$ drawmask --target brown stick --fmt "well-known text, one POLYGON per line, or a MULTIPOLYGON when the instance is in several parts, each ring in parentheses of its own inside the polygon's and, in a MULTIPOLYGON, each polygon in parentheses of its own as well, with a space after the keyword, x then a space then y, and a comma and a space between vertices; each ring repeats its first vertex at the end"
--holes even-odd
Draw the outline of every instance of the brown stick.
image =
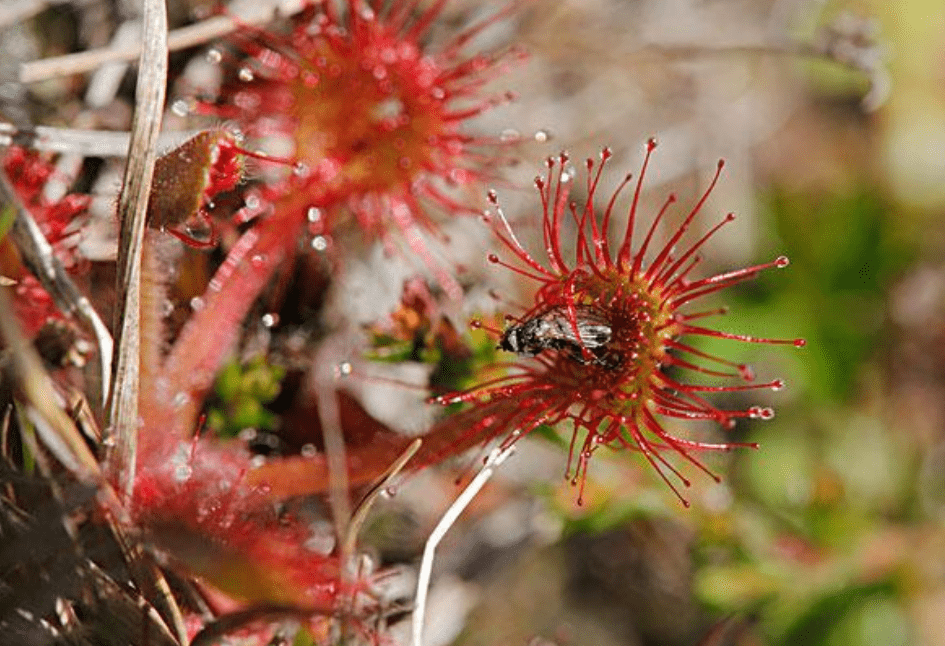
POLYGON ((141 259, 148 201, 156 158, 156 145, 160 128, 166 91, 168 63, 166 6, 164 0, 145 0, 143 46, 139 63, 139 74, 136 89, 136 107, 131 124, 131 142, 118 209, 120 228, 117 271, 116 356, 112 367, 113 387, 110 399, 109 420, 115 442, 106 459, 109 468, 117 477, 119 495, 130 497, 135 476, 138 423, 138 402, 140 362, 140 305, 141 259))

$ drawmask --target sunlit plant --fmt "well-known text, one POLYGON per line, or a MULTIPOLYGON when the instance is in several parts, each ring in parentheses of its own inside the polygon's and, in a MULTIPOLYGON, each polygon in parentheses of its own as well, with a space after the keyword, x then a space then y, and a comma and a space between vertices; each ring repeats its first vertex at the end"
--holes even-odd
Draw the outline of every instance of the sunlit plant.
POLYGON ((643 165, 635 184, 625 224, 616 222, 618 197, 633 179, 627 174, 610 195, 600 199, 602 173, 612 152, 604 148, 599 163, 587 159, 586 202, 579 206, 569 198, 572 180, 566 154, 547 159, 547 174, 535 179, 541 206, 542 255, 533 255, 519 240, 500 207, 495 193, 490 193, 492 208, 485 217, 512 258, 510 262, 490 253, 489 261, 514 271, 535 284, 533 303, 525 312, 511 316, 506 330, 493 330, 501 348, 517 355, 514 361, 493 366, 500 374, 469 390, 436 398, 441 404, 468 403, 471 407, 460 414, 460 429, 466 439, 500 437, 506 447, 540 425, 569 424, 572 432, 567 473, 583 487, 590 458, 600 446, 638 450, 685 504, 689 505, 667 473, 687 488, 691 483, 667 457, 673 453, 717 479, 693 453, 701 451, 723 451, 754 444, 702 442, 668 433, 661 419, 712 420, 729 430, 738 418, 769 419, 773 409, 759 406, 730 410, 717 407, 706 397, 711 393, 783 388, 782 379, 756 383, 751 369, 700 349, 691 339, 700 336, 754 343, 805 345, 802 339, 782 340, 735 334, 702 325, 702 320, 724 312, 719 309, 693 309, 690 305, 718 291, 750 279, 765 269, 787 267, 788 259, 782 256, 763 264, 699 278, 700 250, 721 227, 735 219, 731 213, 693 242, 679 246, 718 181, 723 165, 721 161, 708 188, 665 242, 657 244, 655 233, 677 197, 670 195, 638 241, 634 236, 645 172, 657 142, 649 140, 643 165), (686 382, 667 372, 668 368, 741 381, 732 385, 705 385, 686 382), (572 253, 564 233, 569 223, 577 229, 572 253), (620 227, 624 233, 612 241, 610 229, 620 227))
POLYGON ((373 3, 349 0, 317 3, 293 21, 288 33, 246 29, 236 38, 238 59, 217 100, 200 105, 203 111, 223 117, 251 141, 288 147, 294 170, 282 183, 269 182, 262 192, 259 209, 286 209, 283 192, 303 193, 305 203, 293 204, 299 221, 305 222, 317 250, 330 248, 333 234, 350 215, 368 239, 380 239, 391 249, 397 244, 396 232, 436 275, 438 282, 454 297, 461 295, 453 274, 434 260, 423 236, 436 233, 435 211, 453 215, 473 210, 456 197, 455 188, 493 176, 487 168, 501 161, 502 140, 472 133, 469 120, 512 96, 484 94, 484 86, 520 55, 513 49, 470 53, 470 41, 505 15, 512 6, 461 30, 440 45, 431 45, 432 31, 446 4, 438 1, 422 9, 412 2, 373 3))

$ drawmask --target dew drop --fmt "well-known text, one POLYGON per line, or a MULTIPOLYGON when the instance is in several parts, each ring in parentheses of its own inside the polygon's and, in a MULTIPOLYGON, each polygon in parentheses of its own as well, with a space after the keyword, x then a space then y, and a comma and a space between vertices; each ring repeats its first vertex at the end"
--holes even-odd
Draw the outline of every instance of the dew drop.
POLYGON ((772 382, 771 389, 774 391, 780 391, 784 389, 786 385, 784 379, 779 379, 772 382))
POLYGON ((255 210, 260 207, 261 201, 259 196, 255 194, 250 194, 245 198, 244 203, 247 208, 251 210, 255 210))
POLYGON ((474 319, 469 322, 469 327, 473 329, 481 329, 483 325, 482 321, 478 319, 474 319))
POLYGON ((174 312, 175 306, 173 302, 169 299, 164 299, 161 305, 161 315, 164 317, 168 317, 174 312))
POLYGON ((184 407, 190 400, 190 399, 186 392, 182 391, 178 391, 174 396, 172 400, 172 406, 176 409, 180 409, 184 407))
POLYGON ((495 190, 490 189, 487 193, 487 197, 488 201, 494 204, 497 204, 498 202, 497 194, 495 190))
POLYGON ((306 443, 301 447, 300 452, 301 456, 307 458, 312 458, 316 456, 318 452, 314 444, 310 443, 306 443))
POLYGON ((308 177, 311 171, 309 166, 305 163, 300 161, 294 164, 292 170, 293 174, 298 177, 303 178, 308 177))
POLYGON ((335 546, 335 537, 330 524, 325 528, 321 527, 322 523, 313 523, 312 533, 303 543, 303 548, 310 552, 326 556, 330 554, 335 546))
POLYGON ((279 315, 273 312, 264 314, 261 318, 262 325, 266 328, 272 328, 279 323, 279 315))
POLYGON ((488 253, 487 258, 488 262, 495 264, 499 263, 499 258, 496 254, 492 253, 488 253))
POLYGON ((339 363, 337 367, 337 371, 339 376, 346 376, 350 375, 353 371, 353 365, 348 361, 344 361, 339 363))
POLYGON ((753 381, 756 377, 754 370, 750 365, 744 364, 740 364, 737 368, 742 379, 746 381, 753 381))
POLYGON ((266 260, 267 258, 265 254, 254 254, 250 259, 250 263, 254 268, 259 269, 265 266, 266 260))
POLYGON ((786 267, 791 263, 788 257, 783 255, 778 257, 775 261, 775 266, 778 268, 782 268, 786 267))
POLYGON ((511 128, 507 128, 502 130, 500 134, 500 141, 507 143, 512 142, 518 141, 521 137, 521 133, 515 129, 511 128))
POLYGON ((215 48, 212 48, 207 51, 206 55, 207 61, 213 64, 219 64, 222 60, 222 55, 221 51, 215 48))
POLYGON ((251 442, 256 439, 258 433, 257 429, 251 427, 247 427, 239 431, 238 435, 239 439, 245 442, 251 442))
POLYGON ((202 311, 206 306, 205 302, 200 296, 196 296, 191 298, 189 304, 192 310, 196 312, 202 311))
POLYGON ((329 245, 328 239, 324 236, 316 236, 312 238, 311 247, 315 250, 321 252, 326 251, 329 245))
POLYGON ((754 419, 759 419, 768 420, 774 418, 774 410, 769 407, 762 407, 754 406, 749 409, 749 416, 754 419))
POLYGON ((188 102, 182 99, 178 99, 173 102, 171 108, 171 112, 177 116, 181 117, 185 117, 190 113, 190 107, 188 102))
POLYGON ((548 142, 551 138, 551 134, 549 130, 545 129, 539 129, 534 133, 533 137, 535 141, 539 143, 543 143, 548 142))
POLYGON ((393 485, 386 487, 382 490, 382 495, 388 498, 394 498, 397 494, 397 487, 393 485))
POLYGON ((250 467, 253 469, 257 469, 262 467, 266 464, 266 460, 265 456, 261 455, 254 455, 250 460, 250 467))
POLYGON ((313 223, 319 222, 324 218, 323 213, 321 209, 317 207, 311 206, 307 211, 306 215, 308 222, 313 223))
POLYGON ((736 420, 733 418, 726 418, 721 422, 721 426, 726 430, 734 430, 736 426, 736 420))
POLYGON ((176 482, 181 483, 188 481, 192 476, 193 472, 191 466, 184 464, 186 465, 178 465, 174 470, 173 477, 176 482))
POLYGON ((246 82, 250 82, 254 80, 254 73, 250 68, 246 67, 242 67, 238 73, 238 78, 242 81, 246 82))
POLYGON ((800 338, 794 340, 793 345, 798 348, 805 347, 807 343, 805 339, 800 339, 800 338))

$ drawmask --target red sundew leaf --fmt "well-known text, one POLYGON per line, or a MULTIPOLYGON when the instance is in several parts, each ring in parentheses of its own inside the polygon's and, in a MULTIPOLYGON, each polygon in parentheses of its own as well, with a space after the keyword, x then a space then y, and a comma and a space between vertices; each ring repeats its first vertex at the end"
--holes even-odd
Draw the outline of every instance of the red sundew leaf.
MULTIPOLYGON (((345 435, 349 485, 355 488, 374 483, 407 448, 414 439, 392 430, 370 417, 351 396, 339 391, 343 431, 345 435)), ((485 405, 444 418, 423 435, 421 447, 405 466, 406 471, 414 471, 437 464, 479 446, 507 428, 508 419, 522 412, 520 408, 506 400, 499 400, 490 405, 485 405), (484 418, 494 422, 483 423, 484 418)), ((273 499, 328 492, 330 486, 325 455, 267 458, 266 463, 246 475, 247 482, 264 488, 273 499)), ((309 420, 317 420, 317 411, 313 411, 309 420)))
MULTIPOLYGON (((771 419, 773 410, 756 405, 733 410, 719 408, 702 395, 711 392, 746 392, 763 388, 778 390, 784 384, 779 380, 751 385, 752 372, 720 357, 694 349, 678 339, 698 335, 752 343, 805 345, 802 339, 774 339, 736 334, 691 324, 707 312, 690 313, 679 308, 719 290, 755 277, 762 270, 787 266, 785 258, 696 280, 689 275, 699 264, 701 247, 735 216, 728 214, 689 244, 680 244, 719 180, 723 165, 720 161, 710 183, 665 243, 651 245, 656 227, 676 198, 667 199, 640 242, 633 238, 644 175, 657 142, 649 140, 640 174, 636 178, 623 235, 611 243, 610 230, 618 195, 632 183, 626 175, 606 202, 600 226, 595 201, 603 167, 612 154, 605 148, 598 162, 586 160, 588 198, 582 206, 570 202, 571 178, 567 153, 546 160, 547 174, 535 180, 541 204, 543 256, 534 255, 520 243, 492 193, 493 212, 486 215, 496 235, 513 258, 510 262, 490 253, 489 261, 522 275, 535 285, 533 304, 501 335, 500 348, 519 355, 514 361, 492 367, 500 375, 469 390, 436 398, 442 404, 465 404, 465 410, 435 426, 430 439, 455 435, 455 446, 444 446, 443 454, 455 453, 472 445, 498 439, 507 447, 540 425, 569 422, 572 435, 567 474, 583 486, 590 458, 600 446, 638 451, 685 504, 676 482, 685 488, 691 484, 668 458, 688 462, 718 480, 693 453, 704 451, 725 451, 751 444, 711 443, 677 437, 666 431, 659 417, 714 421, 729 430, 739 418, 771 419), (733 385, 699 385, 671 379, 663 372, 669 366, 717 377, 741 379, 733 385), (566 218, 578 225, 573 259, 562 239, 566 218), (681 350, 713 367, 707 368, 677 354, 681 350), (717 365, 732 367, 733 371, 716 370, 717 365)), ((432 441, 417 459, 429 459, 436 443, 432 441)))
POLYGON ((241 237, 211 280, 204 296, 195 301, 195 310, 176 340, 155 383, 143 392, 141 409, 144 422, 141 441, 146 442, 149 435, 171 434, 179 438, 189 437, 196 426, 198 408, 212 385, 216 372, 238 338, 247 313, 277 267, 297 244, 303 222, 294 216, 303 197, 289 195, 275 205, 275 211, 267 217, 260 218, 256 225, 241 237))
POLYGON ((91 199, 88 195, 70 194, 51 202, 41 193, 55 170, 51 162, 36 152, 14 146, 9 149, 3 159, 3 168, 15 191, 31 214, 49 243, 53 245, 64 264, 68 266, 75 263, 71 253, 74 245, 66 244, 69 235, 66 231, 78 216, 87 209, 91 199))
POLYGON ((19 146, 11 146, 4 155, 3 168, 20 197, 26 202, 31 202, 40 192, 53 172, 53 166, 36 153, 19 146))
MULTIPOLYGON (((349 485, 356 487, 370 484, 380 477, 405 450, 414 438, 396 432, 369 415, 355 398, 343 391, 337 391, 341 426, 345 438, 349 485)), ((330 486, 325 455, 320 453, 310 456, 297 456, 282 458, 268 458, 265 464, 247 474, 247 481, 255 485, 263 486, 275 500, 301 495, 326 493, 330 486)), ((312 403, 288 413, 283 419, 283 434, 299 439, 303 433, 310 443, 318 446, 321 442, 321 430, 317 407, 312 403)))
POLYGON ((147 215, 149 225, 168 232, 190 245, 200 248, 215 246, 216 239, 212 224, 205 210, 209 201, 220 192, 233 189, 243 176, 243 155, 233 140, 232 136, 221 130, 207 130, 196 135, 178 147, 157 159, 152 183, 147 215), (208 241, 193 237, 190 233, 199 228, 209 228, 208 241))
POLYGON ((330 235, 351 216, 367 238, 376 238, 393 248, 391 233, 398 234, 411 252, 421 259, 451 297, 461 297, 461 289, 449 270, 441 266, 422 235, 437 232, 429 206, 449 215, 476 213, 445 188, 494 178, 490 169, 505 159, 496 151, 513 143, 466 132, 471 120, 496 105, 511 99, 508 95, 488 96, 483 86, 504 71, 519 54, 514 50, 480 52, 466 51, 474 34, 506 18, 515 3, 460 31, 445 43, 434 45, 429 32, 446 4, 438 1, 420 13, 412 0, 395 0, 382 10, 354 0, 314 4, 296 18, 288 34, 245 27, 230 41, 243 55, 213 104, 198 104, 201 111, 234 121, 249 138, 280 139, 292 148, 297 171, 280 186, 266 187, 271 196, 283 191, 303 192, 320 211, 317 235, 330 235))
POLYGON ((12 302, 14 311, 26 338, 33 339, 48 321, 65 319, 54 303, 52 298, 35 277, 30 274, 24 274, 13 288, 14 298, 12 302))
POLYGON ((338 558, 305 548, 313 531, 297 519, 276 516, 265 488, 252 484, 247 477, 252 468, 250 455, 236 444, 197 440, 191 443, 171 440, 158 447, 152 444, 148 453, 140 454, 133 498, 129 506, 133 524, 170 563, 186 573, 204 578, 215 587, 242 601, 286 604, 318 612, 331 612, 342 589, 338 558))
MULTIPOLYGON (((72 230, 76 221, 87 209, 91 197, 78 194, 70 194, 54 201, 47 200, 42 191, 55 171, 49 160, 36 152, 13 146, 6 151, 2 161, 3 169, 20 199, 53 249, 55 256, 73 274, 85 268, 77 252, 78 234, 72 230)), ((47 322, 65 320, 65 316, 61 313, 50 295, 24 265, 19 252, 11 240, 5 237, 0 243, 0 273, 4 278, 15 281, 13 302, 17 317, 27 337, 32 339, 47 322)))

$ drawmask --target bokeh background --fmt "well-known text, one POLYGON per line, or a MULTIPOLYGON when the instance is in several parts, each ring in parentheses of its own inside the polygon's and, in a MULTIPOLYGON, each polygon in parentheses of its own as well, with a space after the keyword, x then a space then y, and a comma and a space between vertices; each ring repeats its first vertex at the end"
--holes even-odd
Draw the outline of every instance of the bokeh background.
MULTIPOLYGON (((650 209, 672 188, 694 200, 721 156, 728 165, 701 226, 731 209, 739 217, 705 252, 716 268, 746 265, 786 253, 792 265, 718 297, 730 309, 724 327, 743 333, 808 339, 803 351, 718 341, 710 349, 752 363, 761 378, 785 377, 789 387, 767 399, 778 412, 772 421, 740 424, 734 435, 762 446, 709 461, 724 483, 694 476, 692 509, 684 509, 634 455, 595 456, 586 504, 577 509, 569 482, 524 478, 540 502, 510 520, 501 506, 466 528, 495 543, 472 563, 486 573, 473 577, 457 566, 458 581, 475 581, 475 602, 461 644, 524 643, 538 633, 535 644, 767 644, 793 645, 945 644, 945 444, 945 227, 945 7, 936 2, 712 2, 658 1, 537 3, 519 26, 534 59, 514 76, 521 99, 507 111, 518 128, 545 128, 555 137, 535 158, 563 147, 585 157, 606 143, 619 152, 615 166, 637 170, 644 138, 654 133, 661 142, 653 166, 650 209), (499 538, 528 525, 533 532, 513 558, 499 538)), ((526 448, 506 468, 534 463, 526 448)), ((469 549, 457 537, 455 551, 469 549)))
MULTIPOLYGON (((525 138, 500 193, 512 220, 525 222, 537 212, 536 196, 527 188, 543 157, 565 148, 581 159, 608 145, 615 150, 611 179, 638 168, 647 136, 660 139, 643 206, 651 213, 670 189, 680 192, 682 205, 699 196, 721 156, 727 168, 698 225, 704 230, 730 210, 739 217, 706 248, 707 267, 723 270, 789 255, 792 265, 718 296, 730 309, 723 326, 734 332, 808 340, 805 349, 725 342, 705 343, 705 350, 752 364, 761 379, 784 377, 789 387, 750 400, 777 408, 774 420, 742 422, 728 437, 760 443, 761 448, 706 458, 723 483, 693 473, 692 508, 684 509, 637 455, 598 453, 593 460, 583 506, 563 474, 565 458, 554 438, 529 438, 446 538, 436 566, 428 636, 429 644, 496 645, 870 645, 945 644, 945 25, 945 6, 938 0, 835 2, 783 0, 531 0, 482 36, 483 44, 517 42, 532 55, 495 84, 516 91, 519 99, 480 118, 480 130, 525 138)), ((104 46, 137 11, 136 2, 5 0, 3 96, 9 120, 25 104, 34 123, 127 130, 132 84, 126 74, 103 96, 90 96, 88 76, 53 76, 24 87, 13 80, 21 62, 104 46)), ((367 527, 362 542, 386 564, 413 564, 425 537, 456 492, 453 471, 429 470, 402 482, 367 527)), ((359 319, 388 316, 399 295, 363 296, 372 273, 352 262, 347 287, 331 297, 375 303, 359 319)), ((502 5, 451 0, 441 28, 446 32, 502 5)), ((488 268, 472 274, 514 301, 520 286, 488 268)), ((192 21, 207 5, 171 1, 172 28, 192 21)), ((107 211, 116 177, 105 169, 92 189, 107 211)), ((409 426, 430 412, 400 405, 386 416, 409 426)), ((672 431, 719 438, 717 430, 671 421, 672 431)), ((173 56, 175 74, 206 52, 198 47, 173 56)), ((191 80, 171 88, 171 100, 185 94, 191 80)), ((746 405, 749 400, 717 398, 720 405, 746 405)), ((474 246, 488 241, 481 232, 468 234, 474 246)))

